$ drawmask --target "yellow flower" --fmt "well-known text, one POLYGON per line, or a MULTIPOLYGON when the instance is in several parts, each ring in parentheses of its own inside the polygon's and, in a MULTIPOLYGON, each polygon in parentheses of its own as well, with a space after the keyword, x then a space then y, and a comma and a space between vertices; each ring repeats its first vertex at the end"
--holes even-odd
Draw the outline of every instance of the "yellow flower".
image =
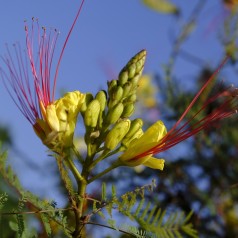
POLYGON ((40 102, 41 108, 42 119, 37 118, 36 122, 33 126, 35 131, 38 136, 46 146, 52 149, 57 146, 63 147, 63 148, 71 146, 73 141, 73 137, 77 119, 78 114, 81 108, 81 107, 85 100, 85 94, 83 94, 78 91, 73 91, 75 92, 70 92, 66 93, 63 97, 57 100, 45 107, 40 102))
POLYGON ((153 147, 157 146, 159 142, 167 133, 166 127, 165 126, 162 121, 157 121, 157 122, 147 129, 145 133, 138 139, 137 140, 133 140, 129 145, 127 150, 119 157, 119 160, 125 165, 135 167, 133 166, 144 165, 154 169, 158 169, 163 170, 164 166, 164 161, 163 159, 159 159, 152 157, 153 153, 149 154, 143 153, 145 152, 152 149, 153 147))
POLYGON ((205 83, 195 96, 179 119, 167 133, 166 129, 162 121, 158 121, 154 124, 138 139, 133 140, 123 154, 119 158, 119 163, 130 166, 144 165, 156 169, 163 169, 164 163, 164 159, 158 159, 151 157, 154 155, 166 151, 181 142, 200 132, 201 131, 209 128, 223 119, 227 118, 237 113, 238 109, 237 101, 238 93, 238 89, 233 87, 225 88, 214 95, 208 97, 196 112, 186 121, 185 118, 194 105, 201 96, 206 96, 206 88, 213 82, 215 77, 229 58, 229 56, 226 56, 220 65, 207 81, 205 83), (214 108, 211 111, 211 103, 214 108), (207 110, 208 106, 210 110, 207 110))
POLYGON ((12 56, 10 51, 7 46, 7 54, 2 58, 8 70, 4 71, 0 66, 0 75, 3 79, 6 87, 13 100, 23 114, 33 127, 37 135, 47 147, 55 151, 68 147, 72 145, 73 138, 77 117, 82 105, 85 100, 85 95, 77 91, 67 93, 61 98, 55 101, 55 97, 56 84, 60 65, 65 48, 72 30, 81 11, 84 1, 82 1, 74 22, 70 30, 63 46, 58 60, 56 66, 54 74, 52 72, 52 65, 54 65, 54 54, 59 32, 50 30, 48 35, 46 28, 40 28, 37 19, 33 19, 30 29, 27 24, 25 25, 26 41, 26 55, 29 61, 26 61, 25 57, 22 53, 20 45, 18 43, 14 45, 15 55, 12 56), (38 38, 37 44, 33 41, 38 38), (35 31, 35 25, 38 30, 35 31))

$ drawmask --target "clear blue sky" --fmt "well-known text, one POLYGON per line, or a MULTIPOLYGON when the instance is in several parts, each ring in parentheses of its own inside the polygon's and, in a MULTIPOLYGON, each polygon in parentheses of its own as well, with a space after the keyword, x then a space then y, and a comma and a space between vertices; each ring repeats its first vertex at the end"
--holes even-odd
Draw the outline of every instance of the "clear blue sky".
MULTIPOLYGON (((79 90, 83 92, 95 92, 101 88, 106 88, 106 81, 114 78, 130 57, 142 49, 146 49, 148 54, 145 72, 149 73, 162 72, 162 64, 167 62, 171 47, 171 35, 175 35, 179 32, 177 26, 183 24, 182 20, 178 21, 174 18, 158 13, 147 8, 138 0, 102 0, 98 1, 86 0, 84 7, 66 49, 61 65, 57 85, 57 93, 62 89, 68 91, 79 90)), ((56 0, 23 0, 19 1, 13 0, 1 1, 0 13, 0 54, 4 54, 6 41, 9 44, 19 41, 24 49, 25 43, 24 19, 30 23, 33 16, 38 18, 41 26, 57 28, 61 32, 57 46, 59 52, 79 6, 81 1, 56 0)), ((43 189, 47 185, 53 187, 55 182, 49 182, 50 173, 44 166, 51 158, 47 157, 46 149, 35 135, 31 126, 18 110, 6 92, 2 84, 0 90, 1 100, 0 109, 0 123, 10 128, 17 147, 23 151, 45 171, 42 177, 42 172, 38 174, 31 170, 16 154, 12 155, 11 162, 20 175, 24 186, 44 196, 49 196, 43 189), (35 184, 36 180, 40 181, 36 188, 35 184)), ((206 61, 215 64, 219 61, 221 54, 218 44, 214 39, 214 32, 205 37, 206 27, 209 21, 221 13, 221 6, 217 0, 210 0, 198 21, 203 26, 186 44, 187 50, 202 58, 206 61)), ((175 69, 178 77, 183 78, 185 85, 189 81, 189 77, 197 74, 199 68, 187 62, 179 61, 175 69)), ((196 1, 186 0, 182 1, 176 0, 182 8, 185 19, 190 12, 196 1)), ((55 194, 49 195, 55 198, 55 194)))

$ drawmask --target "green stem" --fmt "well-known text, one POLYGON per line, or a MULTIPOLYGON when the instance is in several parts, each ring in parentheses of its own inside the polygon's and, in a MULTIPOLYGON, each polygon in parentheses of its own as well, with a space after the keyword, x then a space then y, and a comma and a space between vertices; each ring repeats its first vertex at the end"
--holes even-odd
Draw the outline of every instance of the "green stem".
POLYGON ((106 148, 101 155, 94 161, 92 163, 90 166, 89 170, 90 168, 90 170, 95 167, 97 163, 98 163, 107 157, 107 156, 109 152, 108 148, 107 150, 106 148))
POLYGON ((64 158, 70 170, 73 174, 78 184, 80 182, 84 179, 73 162, 67 155, 65 158, 64 158))
POLYGON ((120 150, 121 152, 122 147, 119 147, 119 148, 115 150, 110 153, 109 154, 109 150, 107 149, 105 149, 103 153, 95 160, 93 162, 90 166, 90 170, 96 166, 97 163, 98 165, 98 163, 106 158, 111 156, 119 152, 120 150))
POLYGON ((89 184, 99 178, 106 174, 112 170, 122 165, 120 162, 121 161, 117 161, 114 163, 109 167, 103 171, 96 175, 90 179, 88 180, 88 184, 89 184))
POLYGON ((73 234, 73 237, 77 238, 81 237, 81 233, 83 228, 82 220, 83 214, 83 210, 86 198, 85 200, 85 198, 87 183, 86 179, 82 176, 81 175, 81 180, 78 180, 78 201, 76 205, 77 206, 75 210, 74 209, 75 217, 75 230, 73 234))
POLYGON ((78 182, 78 188, 79 202, 78 207, 80 215, 81 217, 83 214, 83 205, 85 201, 85 196, 87 184, 87 182, 84 178, 82 181, 81 180, 79 184, 78 182))
POLYGON ((74 144, 73 143, 73 147, 72 148, 74 153, 78 159, 81 164, 85 163, 84 162, 84 159, 83 158, 79 152, 76 148, 74 144))

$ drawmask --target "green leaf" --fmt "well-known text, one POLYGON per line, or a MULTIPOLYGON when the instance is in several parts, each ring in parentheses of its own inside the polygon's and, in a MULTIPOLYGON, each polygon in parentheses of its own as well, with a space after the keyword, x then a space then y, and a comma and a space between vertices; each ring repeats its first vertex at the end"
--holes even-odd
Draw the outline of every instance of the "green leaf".
POLYGON ((50 221, 47 214, 40 213, 42 214, 40 214, 41 218, 41 219, 44 225, 45 230, 48 236, 52 235, 51 234, 51 230, 50 221))
POLYGON ((102 183, 102 194, 101 199, 102 201, 106 201, 107 200, 106 187, 106 183, 102 183))
POLYGON ((4 206, 5 204, 8 200, 8 195, 5 193, 1 194, 0 195, 0 211, 4 206))
POLYGON ((178 9, 175 5, 171 3, 167 0, 142 0, 143 3, 148 7, 152 9, 161 13, 170 14, 176 14, 178 13, 178 9))

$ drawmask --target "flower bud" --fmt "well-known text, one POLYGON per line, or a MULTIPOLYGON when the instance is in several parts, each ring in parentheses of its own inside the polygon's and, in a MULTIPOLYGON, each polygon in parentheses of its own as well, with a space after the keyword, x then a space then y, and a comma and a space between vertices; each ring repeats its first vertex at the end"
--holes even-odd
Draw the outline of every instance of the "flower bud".
POLYGON ((134 77, 136 73, 136 63, 135 65, 134 63, 130 65, 128 69, 128 75, 130 79, 134 77))
POLYGON ((125 137, 125 138, 129 138, 133 136, 136 132, 142 128, 143 124, 143 120, 139 118, 138 118, 136 119, 135 119, 132 121, 131 122, 130 130, 129 131, 125 137))
POLYGON ((111 150, 115 149, 120 142, 121 142, 124 137, 128 132, 130 127, 130 123, 131 123, 129 119, 125 120, 122 120, 115 125, 112 129, 107 135, 105 141, 105 146, 106 148, 111 150))
POLYGON ((132 103, 130 104, 126 104, 125 106, 122 114, 121 117, 124 118, 130 117, 133 113, 135 109, 134 104, 132 103))
POLYGON ((96 99, 95 99, 91 101, 88 106, 85 112, 84 118, 84 122, 86 126, 92 127, 96 127, 97 125, 97 123, 100 111, 100 102, 96 99))
POLYGON ((116 86, 118 87, 115 87, 112 91, 110 95, 111 96, 110 100, 118 102, 120 101, 123 95, 123 88, 120 86, 116 86))
POLYGON ((130 94, 131 94, 132 83, 130 82, 126 82, 128 83, 124 84, 123 89, 123 98, 125 98, 130 94))
POLYGON ((137 89, 139 80, 140 79, 140 75, 137 75, 131 79, 132 87, 132 89, 137 89))
POLYGON ((93 99, 93 95, 91 93, 87 93, 85 97, 85 100, 82 106, 80 111, 82 114, 82 116, 85 112, 89 104, 93 99))
POLYGON ((124 108, 124 105, 121 103, 118 104, 113 107, 114 108, 109 109, 108 115, 107 116, 106 121, 108 124, 112 124, 116 123, 121 116, 124 108))
POLYGON ((132 95, 128 97, 125 101, 125 102, 130 103, 132 103, 136 102, 137 97, 136 94, 132 94, 132 95))
POLYGON ((127 83, 129 76, 127 71, 122 70, 119 75, 118 81, 119 85, 123 86, 126 82, 127 83))
POLYGON ((135 77, 136 76, 141 74, 144 67, 144 64, 146 55, 146 51, 144 50, 141 51, 133 57, 121 71, 119 75, 119 80, 118 78, 119 85, 123 86, 129 80, 135 77))
POLYGON ((127 148, 129 147, 132 142, 137 140, 138 139, 144 134, 142 129, 140 129, 134 133, 131 137, 128 137, 127 135, 123 138, 122 143, 123 146, 127 148))
POLYGON ((111 92, 112 89, 116 87, 117 87, 117 80, 114 80, 110 81, 106 84, 108 84, 108 92, 111 92))
POLYGON ((107 95, 105 91, 100 91, 96 94, 95 99, 97 99, 99 101, 100 105, 101 112, 102 111, 104 111, 106 106, 107 99, 107 95))

